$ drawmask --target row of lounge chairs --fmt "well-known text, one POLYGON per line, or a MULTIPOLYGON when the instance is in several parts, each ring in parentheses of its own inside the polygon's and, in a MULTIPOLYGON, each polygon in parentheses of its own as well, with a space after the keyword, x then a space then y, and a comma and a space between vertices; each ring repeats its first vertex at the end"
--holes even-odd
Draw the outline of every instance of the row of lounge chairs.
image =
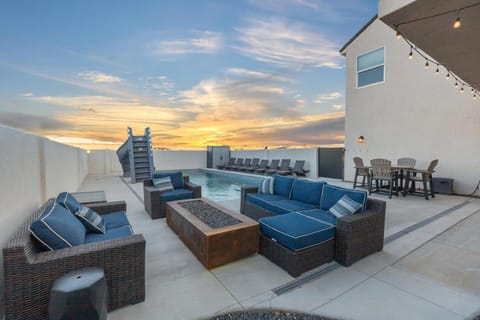
POLYGON ((247 159, 239 158, 231 158, 228 162, 222 165, 218 165, 217 168, 223 170, 240 171, 257 174, 267 175, 271 175, 275 174, 280 175, 291 175, 295 174, 298 176, 305 176, 309 170, 304 169, 305 161, 303 160, 297 160, 292 168, 290 165, 291 159, 282 159, 281 161, 277 159, 272 160, 270 164, 268 164, 269 160, 260 160, 260 158, 252 158, 254 159, 246 158, 247 159))

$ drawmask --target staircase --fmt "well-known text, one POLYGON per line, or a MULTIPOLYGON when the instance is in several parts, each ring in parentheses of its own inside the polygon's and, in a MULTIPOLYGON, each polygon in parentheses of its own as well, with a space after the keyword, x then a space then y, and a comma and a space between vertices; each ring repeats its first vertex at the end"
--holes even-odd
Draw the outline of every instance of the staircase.
POLYGON ((122 165, 123 173, 124 178, 125 177, 131 176, 131 183, 136 183, 148 179, 150 179, 154 172, 153 156, 150 129, 147 127, 143 136, 134 136, 131 128, 128 128, 128 138, 117 151, 117 155, 122 165))

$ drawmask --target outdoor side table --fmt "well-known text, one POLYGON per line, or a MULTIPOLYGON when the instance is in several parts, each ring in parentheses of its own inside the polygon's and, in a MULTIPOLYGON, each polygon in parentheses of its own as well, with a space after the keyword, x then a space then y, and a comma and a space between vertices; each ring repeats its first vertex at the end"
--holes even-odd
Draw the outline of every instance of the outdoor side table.
POLYGON ((49 308, 49 320, 106 320, 107 314, 107 297, 108 295, 106 282, 103 269, 98 268, 86 268, 68 273, 61 277, 55 281, 51 290, 49 308))

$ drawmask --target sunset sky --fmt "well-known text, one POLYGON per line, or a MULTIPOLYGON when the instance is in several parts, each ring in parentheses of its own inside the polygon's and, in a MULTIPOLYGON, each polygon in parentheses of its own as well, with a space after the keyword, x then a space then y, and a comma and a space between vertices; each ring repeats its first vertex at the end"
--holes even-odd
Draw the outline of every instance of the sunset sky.
POLYGON ((203 149, 208 145, 229 145, 233 148, 294 147, 343 144, 344 112, 345 61, 338 51, 377 11, 377 0, 243 0, 111 1, 20 0, 2 2, 0 13, 0 124, 42 135, 54 140, 90 149, 101 148, 116 148, 126 139, 128 126, 139 136, 147 126, 151 127, 154 148, 183 149, 203 149))

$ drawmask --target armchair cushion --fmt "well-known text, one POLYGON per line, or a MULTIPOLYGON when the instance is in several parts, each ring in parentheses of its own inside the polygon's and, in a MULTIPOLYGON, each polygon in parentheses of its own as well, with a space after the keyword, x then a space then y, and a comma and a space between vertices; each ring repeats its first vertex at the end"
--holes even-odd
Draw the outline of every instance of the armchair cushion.
POLYGON ((289 213, 287 214, 272 217, 268 217, 259 219, 260 229, 262 234, 277 241, 277 242, 290 249, 296 251, 307 248, 327 240, 333 239, 335 235, 335 229, 333 226, 297 213, 289 213))
POLYGON ((101 216, 91 209, 80 204, 70 193, 66 192, 61 192, 57 197, 55 201, 64 207, 68 210, 73 214, 83 223, 87 230, 96 233, 105 233, 106 231, 104 222, 101 216))
POLYGON ((367 192, 361 190, 344 188, 328 184, 324 185, 320 201, 320 209, 328 210, 340 200, 344 195, 348 195, 351 199, 357 202, 362 204, 360 212, 366 211, 367 192))
POLYGON ((117 212, 114 212, 102 215, 103 218, 105 222, 106 229, 108 230, 118 228, 129 225, 129 221, 126 216, 125 212, 121 211, 117 212))
POLYGON ((180 189, 184 188, 184 183, 183 176, 182 172, 178 171, 176 172, 158 172, 154 173, 152 179, 154 180, 159 178, 170 177, 171 181, 172 184, 174 189, 180 189))
POLYGON ((55 202, 52 202, 52 204, 46 207, 38 219, 34 220, 31 224, 29 229, 33 236, 47 248, 53 250, 76 246, 85 243, 86 230, 84 226, 72 213, 62 206, 55 202))
POLYGON ((274 193, 285 197, 290 198, 291 191, 294 180, 294 178, 276 175, 274 175, 274 184, 273 182, 274 193))
POLYGON ((273 195, 274 188, 273 187, 273 180, 272 178, 268 178, 266 179, 262 179, 259 184, 258 191, 258 193, 262 194, 266 194, 273 195))
POLYGON ((342 217, 343 216, 352 214, 356 212, 362 208, 363 204, 355 201, 351 199, 348 195, 344 195, 338 202, 329 209, 329 212, 338 218, 342 217))
POLYGON ((318 206, 319 205, 323 187, 327 182, 321 182, 311 181, 303 179, 296 179, 293 183, 291 199, 318 206))
POLYGON ((165 191, 169 191, 174 189, 173 184, 172 186, 171 178, 169 177, 165 177, 161 178, 155 178, 151 181, 153 181, 153 185, 160 191, 162 192, 165 191))
POLYGON ((130 225, 126 225, 121 227, 107 230, 108 231, 104 234, 100 234, 90 233, 86 235, 85 239, 85 243, 90 243, 121 238, 130 236, 134 235, 134 233, 130 225))
POLYGON ((171 201, 181 200, 186 199, 193 199, 193 192, 189 190, 181 188, 172 190, 168 191, 162 192, 160 194, 160 201, 161 203, 165 203, 171 201))

